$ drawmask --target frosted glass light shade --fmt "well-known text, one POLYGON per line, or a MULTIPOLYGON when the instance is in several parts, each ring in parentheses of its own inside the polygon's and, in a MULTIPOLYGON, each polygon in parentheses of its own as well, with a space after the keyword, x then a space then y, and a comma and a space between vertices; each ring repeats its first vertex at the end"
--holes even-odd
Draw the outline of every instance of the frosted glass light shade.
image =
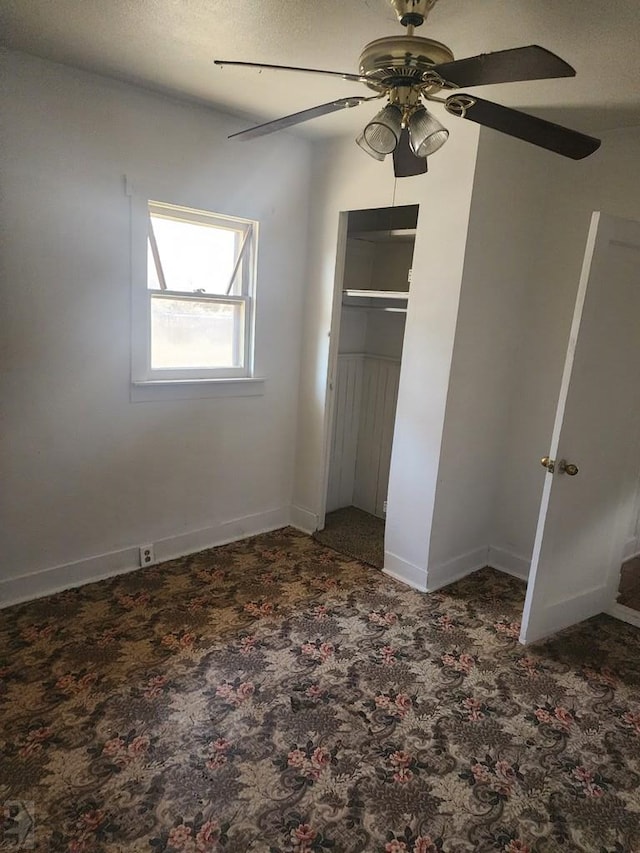
POLYGON ((370 149, 380 154, 385 155, 393 152, 399 140, 402 127, 402 112, 398 107, 389 104, 374 117, 364 128, 363 137, 370 149))
POLYGON ((373 158, 379 161, 384 161, 386 155, 378 152, 371 148, 364 136, 364 132, 358 137, 356 138, 356 142, 358 146, 373 158))
POLYGON ((437 151, 448 139, 449 131, 441 125, 439 121, 425 109, 421 108, 415 111, 409 120, 409 130, 411 146, 415 154, 420 157, 427 157, 437 151))

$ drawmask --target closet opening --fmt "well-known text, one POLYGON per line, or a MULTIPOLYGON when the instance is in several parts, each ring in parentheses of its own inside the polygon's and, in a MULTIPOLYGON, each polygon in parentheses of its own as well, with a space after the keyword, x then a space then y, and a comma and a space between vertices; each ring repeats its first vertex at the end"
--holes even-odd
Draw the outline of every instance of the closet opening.
POLYGON ((325 462, 325 503, 316 537, 324 544, 379 568, 383 568, 385 516, 406 316, 410 296, 411 274, 419 205, 351 211, 346 214, 346 231, 340 244, 344 253, 344 264, 337 263, 336 289, 331 334, 328 410, 328 443, 325 462))
POLYGON ((624 563, 621 568, 619 585, 618 590, 617 603, 638 612, 638 616, 640 619, 640 555, 631 558, 624 563))
POLYGON ((621 568, 614 615, 635 625, 640 626, 640 476, 637 482, 634 500, 634 508, 632 527, 629 537, 625 542, 625 548, 626 558, 621 568))

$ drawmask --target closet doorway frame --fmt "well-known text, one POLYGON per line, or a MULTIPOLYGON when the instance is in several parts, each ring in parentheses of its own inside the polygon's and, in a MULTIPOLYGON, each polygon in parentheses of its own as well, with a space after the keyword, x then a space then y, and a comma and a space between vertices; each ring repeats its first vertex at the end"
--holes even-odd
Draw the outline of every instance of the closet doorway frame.
POLYGON ((335 272, 334 277, 332 307, 330 323, 325 398, 323 449, 321 488, 317 526, 318 531, 324 529, 325 523, 329 481, 332 443, 332 429, 335 410, 335 395, 340 337, 339 332, 342 319, 342 293, 344 286, 349 216, 351 211, 347 210, 339 212, 335 272))
MULTIPOLYGON (((331 460, 333 429, 336 405, 336 389, 340 343, 340 332, 342 321, 344 283, 348 246, 349 219, 351 214, 360 212, 361 208, 339 211, 336 247, 336 256, 330 326, 328 333, 329 342, 327 361, 327 373, 325 391, 325 407, 323 427, 322 475, 320 483, 321 493, 319 497, 316 530, 324 529, 326 519, 331 460)), ((417 224, 420 208, 420 204, 409 204, 396 207, 392 204, 392 209, 416 208, 416 218, 415 232, 417 236, 417 224)), ((377 211, 390 209, 383 207, 366 208, 367 211, 377 211)))

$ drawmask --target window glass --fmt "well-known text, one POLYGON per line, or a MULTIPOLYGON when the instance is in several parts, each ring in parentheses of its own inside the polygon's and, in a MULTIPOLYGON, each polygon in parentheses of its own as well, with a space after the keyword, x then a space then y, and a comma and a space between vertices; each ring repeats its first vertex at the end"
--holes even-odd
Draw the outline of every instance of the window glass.
POLYGON ((151 302, 151 368, 155 369, 243 367, 244 359, 244 302, 201 301, 155 295, 151 302))
MULTIPOLYGON (((173 291, 200 292, 226 295, 240 245, 240 231, 189 221, 181 221, 151 214, 151 220, 166 288, 173 291)), ((152 289, 161 288, 156 262, 149 264, 148 286, 152 289)), ((154 259, 150 240, 149 250, 150 260, 154 259)))

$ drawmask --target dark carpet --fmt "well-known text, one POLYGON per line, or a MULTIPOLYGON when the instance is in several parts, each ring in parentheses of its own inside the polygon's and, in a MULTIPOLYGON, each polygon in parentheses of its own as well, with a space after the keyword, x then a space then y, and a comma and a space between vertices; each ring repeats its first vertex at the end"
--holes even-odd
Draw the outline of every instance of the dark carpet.
POLYGON ((351 506, 328 513, 325 520, 325 528, 315 533, 315 537, 320 543, 375 567, 382 569, 384 565, 384 532, 385 524, 384 520, 355 507, 351 506))
POLYGON ((486 568, 443 590, 423 595, 289 528, 0 611, 0 849, 33 849, 55 853, 370 853, 635 853, 640 850, 640 646, 638 630, 605 616, 596 617, 544 644, 525 649, 517 641, 525 585, 486 568))

